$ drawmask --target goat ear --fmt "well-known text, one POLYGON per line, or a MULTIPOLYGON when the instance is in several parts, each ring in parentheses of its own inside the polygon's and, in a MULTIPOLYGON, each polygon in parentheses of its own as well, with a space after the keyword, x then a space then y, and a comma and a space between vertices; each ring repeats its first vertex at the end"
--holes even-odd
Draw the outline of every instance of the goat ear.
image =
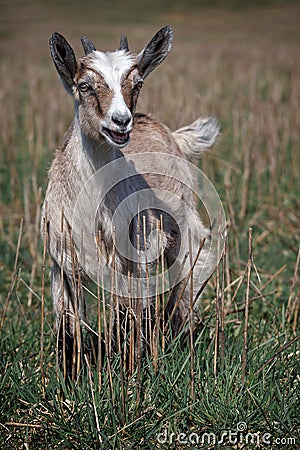
POLYGON ((84 36, 81 37, 81 41, 85 54, 86 55, 87 55, 93 51, 96 51, 96 47, 94 46, 93 42, 86 37, 84 36))
POLYGON ((173 38, 173 33, 172 29, 168 25, 157 32, 144 49, 138 56, 138 65, 140 74, 142 78, 146 78, 167 56, 171 49, 173 38))
POLYGON ((67 92, 72 93, 72 88, 74 83, 74 79, 77 69, 77 63, 75 55, 73 50, 70 45, 67 41, 63 36, 56 32, 51 35, 49 43, 51 55, 56 68, 60 76, 62 82, 67 92))

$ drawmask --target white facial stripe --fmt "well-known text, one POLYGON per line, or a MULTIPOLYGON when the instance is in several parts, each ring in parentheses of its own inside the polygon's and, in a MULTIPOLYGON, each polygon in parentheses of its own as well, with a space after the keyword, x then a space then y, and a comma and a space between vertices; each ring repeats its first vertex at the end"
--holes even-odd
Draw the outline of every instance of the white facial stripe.
POLYGON ((125 76, 128 74, 135 63, 134 57, 124 51, 120 51, 104 53, 102 52, 96 51, 92 53, 90 62, 91 68, 101 74, 110 89, 113 93, 112 101, 104 120, 104 127, 112 129, 116 129, 116 125, 113 120, 113 117, 124 117, 131 118, 131 121, 126 126, 131 129, 132 123, 132 115, 125 102, 122 93, 121 84, 125 76))
POLYGON ((123 115, 131 115, 131 114, 125 102, 120 88, 119 90, 115 91, 115 94, 112 100, 112 102, 110 108, 108 112, 109 115, 112 115, 113 113, 123 115))
POLYGON ((134 63, 134 59, 132 55, 129 54, 122 50, 114 52, 109 52, 105 53, 98 51, 93 52, 93 57, 91 61, 92 65, 92 68, 101 74, 105 80, 110 89, 114 92, 116 92, 121 89, 121 81, 124 75, 129 72, 134 63))

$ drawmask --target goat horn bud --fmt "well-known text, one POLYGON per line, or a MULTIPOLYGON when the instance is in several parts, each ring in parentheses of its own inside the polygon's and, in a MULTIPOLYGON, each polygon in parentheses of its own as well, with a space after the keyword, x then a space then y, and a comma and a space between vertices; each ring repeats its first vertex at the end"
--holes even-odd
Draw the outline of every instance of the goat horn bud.
POLYGON ((85 54, 86 55, 87 55, 93 51, 97 50, 96 49, 92 41, 87 38, 88 37, 83 36, 81 37, 81 41, 85 54))
POLYGON ((123 34, 120 39, 120 46, 119 50, 122 50, 129 51, 128 41, 127 36, 123 34))

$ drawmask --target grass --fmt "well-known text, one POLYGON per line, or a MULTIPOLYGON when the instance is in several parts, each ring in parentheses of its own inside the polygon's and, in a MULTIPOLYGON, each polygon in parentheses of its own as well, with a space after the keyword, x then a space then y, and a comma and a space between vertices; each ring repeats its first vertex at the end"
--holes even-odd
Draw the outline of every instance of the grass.
MULTIPOLYGON (((74 7, 72 21, 67 21, 68 10, 55 3, 48 10, 30 1, 27 12, 32 34, 23 32, 24 23, 13 18, 13 10, 6 7, 1 25, 1 53, 0 120, 1 126, 0 155, 0 449, 189 448, 279 448, 297 448, 299 444, 299 278, 299 215, 300 119, 299 6, 292 2, 281 8, 280 2, 257 8, 230 9, 195 7, 188 11, 176 4, 164 10, 162 19, 152 11, 150 20, 137 9, 135 22, 128 21, 129 42, 137 52, 158 27, 170 22, 175 31, 174 49, 166 62, 147 81, 140 103, 140 110, 151 112, 174 129, 201 115, 213 114, 220 120, 222 131, 216 148, 202 159, 201 168, 215 185, 225 208, 228 220, 228 248, 216 275, 211 281, 201 303, 203 325, 194 337, 193 352, 177 338, 164 352, 160 347, 157 365, 148 354, 141 361, 140 373, 136 370, 128 378, 121 376, 119 355, 113 357, 110 378, 106 358, 99 378, 96 368, 84 364, 80 379, 70 387, 56 369, 55 336, 48 273, 43 271, 43 250, 39 237, 39 212, 46 184, 46 174, 55 148, 60 142, 72 115, 72 105, 59 84, 48 55, 47 42, 49 34, 58 28, 76 44, 80 34, 87 34, 107 48, 115 48, 118 36, 126 30, 120 20, 98 24, 91 12, 78 16, 74 7), (42 322, 42 279, 45 274, 45 314, 42 322), (30 17, 44 18, 43 28, 30 17), (219 442, 226 431, 224 443, 213 442, 213 435, 219 442), (239 442, 233 441, 238 427, 239 442), (249 443, 242 423, 247 425, 249 443), (253 255, 249 260, 249 243, 253 255), (14 47, 14 58, 8 51, 14 47), (41 323, 43 327, 41 352, 41 323)), ((91 317, 96 307, 91 300, 91 317)))

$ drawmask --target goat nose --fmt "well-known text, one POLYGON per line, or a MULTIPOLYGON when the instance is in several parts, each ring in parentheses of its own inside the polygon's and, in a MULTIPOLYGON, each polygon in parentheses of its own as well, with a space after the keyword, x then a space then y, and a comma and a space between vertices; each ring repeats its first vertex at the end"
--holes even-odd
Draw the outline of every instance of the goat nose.
POLYGON ((124 127, 124 128, 129 124, 131 120, 131 116, 119 114, 113 114, 112 117, 112 121, 117 125, 120 127, 124 127))

